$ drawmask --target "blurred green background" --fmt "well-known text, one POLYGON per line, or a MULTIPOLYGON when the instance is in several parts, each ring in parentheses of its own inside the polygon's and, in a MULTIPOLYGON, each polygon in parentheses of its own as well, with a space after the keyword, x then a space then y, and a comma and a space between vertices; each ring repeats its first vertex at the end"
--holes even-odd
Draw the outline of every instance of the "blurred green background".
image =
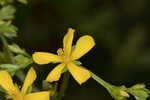
MULTIPOLYGON (((74 43, 75 44, 77 39, 81 36, 85 34, 92 35, 95 39, 96 45, 90 52, 80 59, 84 66, 105 80, 115 85, 125 85, 129 87, 137 83, 145 83, 150 88, 150 77, 149 79, 150 71, 150 36, 149 32, 150 22, 150 0, 29 0, 28 5, 24 6, 16 3, 17 9, 16 17, 13 23, 19 27, 19 38, 15 39, 18 44, 26 49, 31 54, 36 51, 45 51, 55 53, 58 48, 62 46, 62 40, 69 27, 76 29, 74 43)), ((87 82, 81 86, 77 84, 71 77, 69 86, 64 100, 112 100, 112 98, 104 88, 92 79, 87 82)), ((36 83, 37 86, 41 87, 41 80, 45 79, 46 76, 52 68, 57 65, 51 64, 40 66, 35 64, 36 68, 38 72, 38 79, 36 83)))

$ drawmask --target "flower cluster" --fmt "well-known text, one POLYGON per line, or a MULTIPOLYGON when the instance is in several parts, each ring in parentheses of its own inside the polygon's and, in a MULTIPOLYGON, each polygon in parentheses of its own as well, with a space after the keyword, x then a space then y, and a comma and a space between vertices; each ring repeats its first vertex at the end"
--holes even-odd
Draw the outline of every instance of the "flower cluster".
MULTIPOLYGON (((33 60, 38 64, 47 64, 52 62, 55 63, 59 63, 48 75, 46 79, 47 83, 48 82, 58 81, 62 74, 64 69, 67 69, 72 75, 75 80, 80 84, 81 84, 87 81, 91 76, 90 72, 86 69, 82 67, 75 63, 80 58, 88 52, 93 48, 95 44, 94 40, 91 36, 87 35, 80 37, 76 44, 74 49, 72 49, 72 44, 75 30, 71 28, 69 28, 67 33, 64 37, 63 42, 63 49, 61 48, 60 47, 57 51, 58 55, 46 52, 35 52, 32 57, 33 57, 33 60)), ((7 71, 0 71, 0 85, 6 92, 9 96, 7 97, 10 98, 14 100, 49 100, 50 96, 50 92, 48 91, 39 92, 33 93, 28 93, 29 88, 35 80, 36 78, 36 73, 32 66, 28 72, 21 90, 20 90, 16 84, 15 86, 11 77, 7 71)))

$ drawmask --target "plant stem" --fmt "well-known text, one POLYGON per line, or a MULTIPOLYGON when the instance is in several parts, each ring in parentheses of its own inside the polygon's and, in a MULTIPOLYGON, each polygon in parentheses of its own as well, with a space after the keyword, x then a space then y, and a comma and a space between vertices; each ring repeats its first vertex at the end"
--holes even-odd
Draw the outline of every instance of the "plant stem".
POLYGON ((63 76, 62 84, 61 85, 57 98, 57 100, 61 100, 65 95, 65 93, 67 89, 69 81, 70 76, 69 72, 65 72, 63 76))
POLYGON ((103 86, 104 87, 109 91, 112 86, 112 85, 108 83, 96 75, 94 73, 90 72, 93 79, 103 86))

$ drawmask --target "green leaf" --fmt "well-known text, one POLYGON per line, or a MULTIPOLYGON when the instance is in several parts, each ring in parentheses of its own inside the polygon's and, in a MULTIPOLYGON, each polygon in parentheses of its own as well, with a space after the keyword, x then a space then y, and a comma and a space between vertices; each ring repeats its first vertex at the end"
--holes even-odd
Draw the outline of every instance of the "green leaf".
POLYGON ((144 89, 145 88, 145 84, 137 84, 131 87, 133 89, 144 89))
POLYGON ((25 50, 20 48, 17 44, 11 44, 13 45, 8 45, 8 47, 11 51, 15 53, 20 54, 26 55, 27 54, 25 50))
POLYGON ((131 93, 136 99, 137 100, 146 100, 149 96, 149 95, 146 88, 144 84, 137 84, 128 89, 129 93, 131 93))
POLYGON ((9 5, 10 6, 6 6, 1 9, 0 10, 0 19, 5 20, 9 20, 14 18, 14 14, 16 11, 14 7, 9 5))
POLYGON ((17 29, 18 31, 17 27, 11 24, 11 21, 5 22, 0 20, 0 33, 2 33, 5 37, 10 38, 16 37, 17 35, 17 29))
POLYGON ((32 63, 33 63, 33 60, 30 58, 26 57, 22 55, 18 55, 14 57, 15 61, 15 64, 21 67, 21 68, 25 68, 26 67, 32 63))
POLYGON ((149 96, 147 92, 140 90, 131 90, 130 94, 131 92, 132 96, 133 94, 136 99, 137 100, 146 100, 149 96))
POLYGON ((0 70, 4 70, 8 71, 12 76, 14 73, 15 72, 17 72, 15 71, 19 69, 19 66, 18 65, 10 64, 1 64, 0 66, 0 70))
POLYGON ((18 55, 14 57, 15 63, 16 64, 1 64, 0 66, 0 70, 4 70, 8 71, 11 75, 15 75, 13 74, 18 70, 22 68, 24 68, 31 64, 33 62, 31 58, 26 57, 22 55, 18 55))
POLYGON ((19 0, 17 1, 23 4, 27 4, 27 0, 19 0))

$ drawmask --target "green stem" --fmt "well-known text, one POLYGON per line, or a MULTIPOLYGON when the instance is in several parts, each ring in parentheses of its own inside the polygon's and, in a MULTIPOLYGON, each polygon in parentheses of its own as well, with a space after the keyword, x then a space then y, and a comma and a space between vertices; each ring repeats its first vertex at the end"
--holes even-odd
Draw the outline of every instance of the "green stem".
POLYGON ((63 78, 62 82, 59 93, 58 94, 57 100, 61 100, 65 95, 65 93, 67 89, 69 81, 70 76, 69 72, 65 72, 63 78))
POLYGON ((112 86, 112 85, 102 79, 96 75, 94 73, 90 72, 93 79, 103 86, 104 87, 109 91, 112 86))

